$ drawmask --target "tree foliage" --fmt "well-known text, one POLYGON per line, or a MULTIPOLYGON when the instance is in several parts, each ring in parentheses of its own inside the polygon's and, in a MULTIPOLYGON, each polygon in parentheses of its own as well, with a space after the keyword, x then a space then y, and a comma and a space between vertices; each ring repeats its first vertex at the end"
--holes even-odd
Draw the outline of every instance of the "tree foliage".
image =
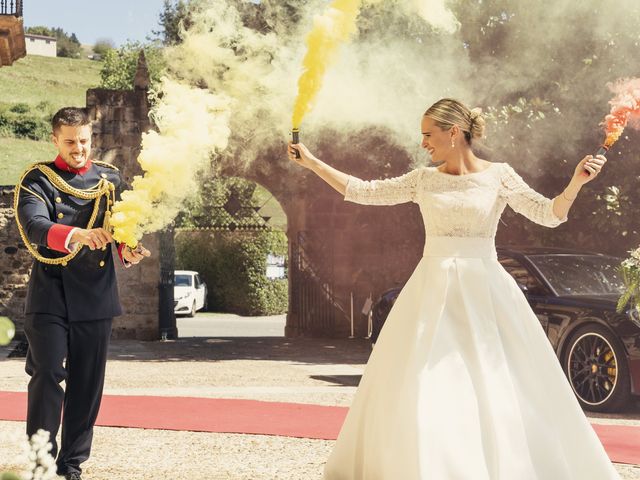
POLYGON ((98 39, 93 47, 93 52, 98 55, 104 58, 108 51, 115 48, 115 44, 112 39, 105 38, 103 39, 98 39))
POLYGON ((269 254, 286 257, 288 245, 286 236, 283 231, 231 232, 202 232, 179 232, 176 237, 176 268, 194 270, 198 271, 208 287, 208 308, 213 311, 234 313, 240 315, 273 315, 286 313, 288 304, 288 279, 270 279, 266 277, 267 258, 269 254))
POLYGON ((180 228, 225 227, 232 223, 240 227, 244 225, 254 225, 258 223, 253 203, 253 198, 256 187, 255 183, 239 178, 224 178, 209 176, 202 181, 198 195, 191 199, 188 205, 179 216, 175 225, 180 228), (231 208, 231 213, 224 208, 232 196, 237 205, 237 209, 231 208))
POLYGON ((144 50, 152 87, 160 80, 165 64, 160 45, 156 42, 143 44, 139 42, 128 42, 118 48, 107 50, 103 58, 104 63, 100 73, 101 77, 101 83, 99 87, 118 90, 132 90, 140 51, 144 50))
POLYGON ((191 23, 189 12, 191 0, 164 0, 163 8, 159 16, 159 23, 160 29, 152 33, 165 45, 174 45, 179 44, 182 40, 181 33, 183 29, 188 29, 191 23))

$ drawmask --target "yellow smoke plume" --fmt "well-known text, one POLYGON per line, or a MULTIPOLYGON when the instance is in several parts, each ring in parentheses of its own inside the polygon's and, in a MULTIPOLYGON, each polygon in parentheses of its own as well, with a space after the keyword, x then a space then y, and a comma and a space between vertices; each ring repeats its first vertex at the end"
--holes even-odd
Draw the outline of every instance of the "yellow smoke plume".
POLYGON ((189 87, 165 78, 159 90, 163 94, 151 112, 159 132, 151 131, 143 135, 142 148, 138 161, 144 172, 144 176, 135 176, 130 190, 123 192, 121 200, 114 204, 111 220, 114 239, 135 248, 143 234, 159 230, 171 222, 183 206, 183 201, 197 192, 197 178, 209 168, 211 154, 220 152, 226 148, 230 134, 229 124, 230 100, 228 96, 213 94, 206 90, 189 87))
POLYGON ((327 8, 324 14, 315 17, 313 27, 306 39, 307 51, 302 62, 303 72, 298 81, 298 95, 294 103, 292 123, 294 128, 298 128, 306 113, 312 109, 314 101, 322 85, 322 80, 328 67, 336 58, 340 45, 346 41, 356 30, 356 21, 361 5, 361 0, 334 0, 327 8))
MULTIPOLYGON (((340 45, 346 42, 356 32, 356 21, 362 5, 363 0, 334 0, 326 9, 324 14, 315 17, 312 29, 306 39, 307 51, 302 61, 303 72, 298 81, 298 95, 294 103, 292 123, 294 129, 299 128, 303 118, 313 107, 317 95, 321 88, 326 71, 335 61, 340 45)), ((444 0, 364 0, 368 4, 374 4, 384 2, 398 3, 407 12, 416 13, 434 28, 450 33, 454 32, 459 28, 459 23, 455 16, 446 6, 444 0)))

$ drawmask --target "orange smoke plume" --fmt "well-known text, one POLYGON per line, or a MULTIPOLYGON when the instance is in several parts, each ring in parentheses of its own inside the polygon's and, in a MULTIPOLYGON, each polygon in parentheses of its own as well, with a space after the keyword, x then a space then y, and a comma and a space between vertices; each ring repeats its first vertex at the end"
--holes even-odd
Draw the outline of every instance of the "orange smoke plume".
POLYGON ((610 102, 611 108, 610 114, 605 117, 604 124, 606 136, 604 147, 609 148, 618 140, 627 124, 629 122, 637 125, 640 119, 640 78, 627 79, 620 80, 614 84, 610 84, 609 87, 616 95, 610 102))

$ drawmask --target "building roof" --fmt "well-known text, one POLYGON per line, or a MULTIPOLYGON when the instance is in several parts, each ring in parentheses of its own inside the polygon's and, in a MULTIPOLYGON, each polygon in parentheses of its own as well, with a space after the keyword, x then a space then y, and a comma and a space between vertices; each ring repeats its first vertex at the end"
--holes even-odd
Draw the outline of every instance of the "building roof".
POLYGON ((48 40, 57 41, 56 37, 45 36, 43 35, 31 34, 25 33, 25 38, 32 38, 44 40, 48 40))

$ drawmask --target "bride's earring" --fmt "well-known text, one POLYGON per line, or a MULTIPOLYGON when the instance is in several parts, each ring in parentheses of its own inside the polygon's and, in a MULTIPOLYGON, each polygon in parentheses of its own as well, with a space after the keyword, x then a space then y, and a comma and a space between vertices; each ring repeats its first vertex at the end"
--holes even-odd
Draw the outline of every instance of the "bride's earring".
POLYGON ((455 146, 453 138, 452 137, 451 144, 451 148, 454 148, 455 146))

